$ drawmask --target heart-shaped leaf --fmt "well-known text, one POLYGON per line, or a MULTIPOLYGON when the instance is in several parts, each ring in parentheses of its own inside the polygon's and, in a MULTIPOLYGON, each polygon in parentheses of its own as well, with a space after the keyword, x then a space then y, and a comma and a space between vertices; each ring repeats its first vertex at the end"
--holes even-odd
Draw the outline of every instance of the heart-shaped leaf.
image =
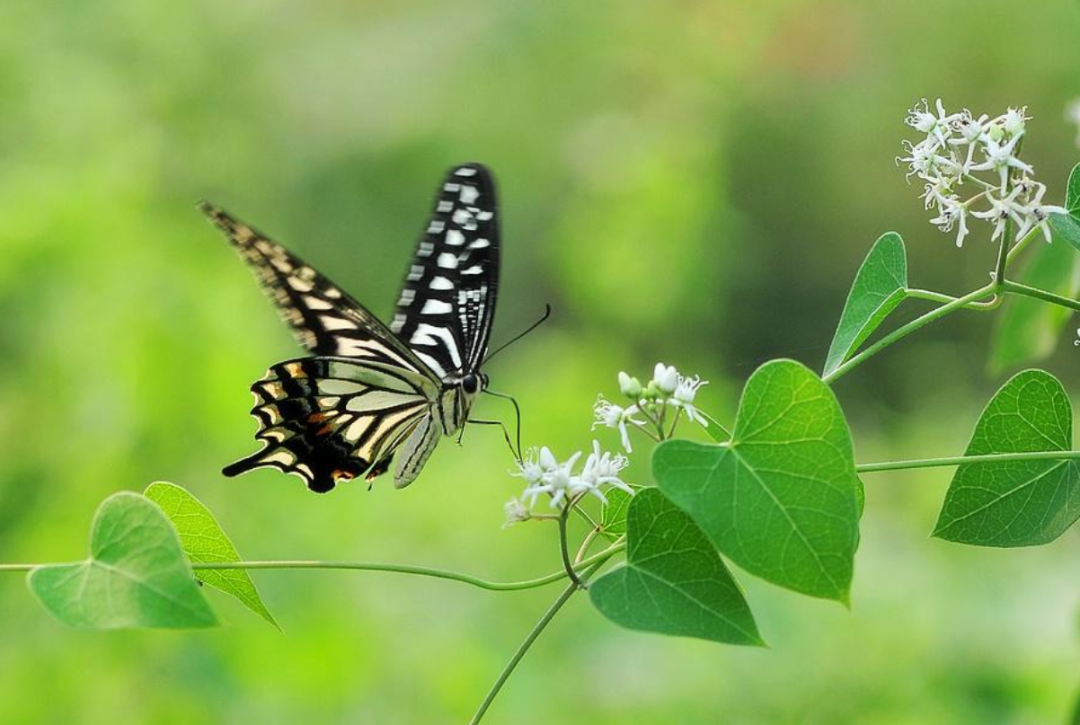
POLYGON ((182 550, 179 538, 162 511, 144 496, 123 491, 108 497, 97 510, 92 527, 89 559, 81 563, 37 567, 28 574, 28 585, 50 612, 62 622, 73 627, 103 629, 146 627, 169 628, 197 628, 218 626, 218 621, 198 586, 182 550))
MULTIPOLYGON (((1080 467, 1076 460, 999 461, 966 463, 958 467, 950 486, 933 535, 948 540, 981 546, 1014 547, 1044 544, 1057 538, 1080 517, 1080 467)), ((1070 451, 1072 443, 1072 408, 1065 390, 1055 377, 1041 370, 1029 370, 1017 374, 996 393, 979 419, 965 455, 976 455, 1044 451, 1070 451)))
MULTIPOLYGON (((1062 307, 1026 297, 1010 296, 996 322, 991 357, 991 368, 996 372, 1009 368, 1029 364, 1045 358, 1055 351, 1063 329, 1073 312, 1062 307)), ((1041 244, 1021 271, 1018 279, 1028 285, 1072 298, 1080 293, 1080 256, 1066 244, 1041 244)))
POLYGON ((706 445, 685 441, 667 441, 657 448, 653 458, 654 474, 661 490, 691 516, 721 552, 744 569, 778 585, 813 596, 847 601, 853 570, 853 560, 859 537, 858 523, 862 507, 862 484, 856 475, 850 434, 842 411, 831 390, 811 371, 795 361, 781 360, 765 363, 748 380, 740 404, 732 439, 727 445, 706 445))
POLYGON ((656 489, 644 489, 634 496, 629 507, 627 560, 625 565, 602 576, 590 586, 590 596, 593 603, 604 616, 623 627, 675 636, 686 636, 733 644, 763 645, 751 612, 740 590, 710 542, 690 518, 656 489))
MULTIPOLYGON (((236 548, 209 510, 186 489, 168 482, 155 482, 147 488, 144 495, 159 506, 171 522, 178 534, 184 551, 192 564, 238 562, 240 558, 236 548)), ((265 606, 248 572, 243 569, 195 569, 195 576, 200 581, 234 597, 250 610, 274 626, 280 628, 265 606)))
POLYGON ((1068 180, 1065 206, 1069 214, 1051 214, 1049 219, 1055 238, 1062 239, 1080 251, 1080 163, 1072 169, 1068 180))
POLYGON ((903 300, 907 293, 907 263, 904 243, 898 234, 891 232, 883 235, 875 243, 858 271, 847 299, 824 366, 824 375, 828 375, 837 369, 867 338, 903 300))

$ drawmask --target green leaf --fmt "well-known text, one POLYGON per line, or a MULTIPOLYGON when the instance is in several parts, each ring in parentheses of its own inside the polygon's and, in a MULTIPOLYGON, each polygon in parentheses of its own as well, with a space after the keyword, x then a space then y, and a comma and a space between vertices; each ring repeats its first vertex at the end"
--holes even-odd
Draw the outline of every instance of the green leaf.
POLYGON ((811 371, 795 361, 779 360, 764 364, 748 380, 741 400, 731 444, 719 446, 675 440, 660 444, 653 456, 654 475, 661 490, 691 516, 721 552, 744 569, 778 585, 813 596, 847 601, 858 538, 858 523, 861 512, 862 485, 855 472, 851 438, 843 413, 831 390, 811 371))
MULTIPOLYGON (((208 509, 186 489, 171 483, 157 482, 147 488, 144 495, 159 506, 169 519, 179 535, 183 549, 192 563, 240 562, 239 555, 232 542, 208 509)), ((280 628, 263 603, 255 586, 247 571, 243 569, 200 569, 195 571, 195 577, 200 581, 234 597, 250 610, 274 626, 280 628)))
POLYGON ((697 411, 706 419, 706 424, 705 429, 708 436, 715 442, 727 442, 731 437, 730 431, 712 417, 701 411, 697 411))
POLYGON ((627 560, 625 565, 606 574, 592 583, 589 589, 592 602, 605 617, 626 628, 677 636, 686 636, 733 644, 764 645, 743 594, 707 538, 688 516, 673 504, 658 489, 645 489, 634 496, 629 507, 627 560))
POLYGON ((873 332, 903 300, 907 293, 907 263, 904 243, 898 234, 890 232, 883 235, 876 241, 860 268, 848 296, 826 360, 823 374, 828 375, 837 369, 873 332))
MULTIPOLYGON (((991 369, 997 374, 1006 369, 1032 363, 1048 357, 1056 348, 1064 327, 1073 314, 1070 310, 1038 300, 1010 294, 995 325, 991 357, 991 369)), ((1072 298, 1080 294, 1080 257, 1067 244, 1040 244, 1021 272, 1018 280, 1028 285, 1072 298)))
POLYGON ((1055 237, 1064 240, 1080 251, 1080 163, 1072 169, 1068 180, 1065 207, 1070 214, 1051 214, 1049 221, 1055 237))
MULTIPOLYGON (((1028 461, 969 463, 959 466, 951 483, 933 535, 951 541, 982 546, 1013 547, 1044 544, 1057 538, 1080 517, 1080 468, 1075 460, 1036 460, 1028 461)), ((1055 377, 1041 370, 1029 370, 1017 374, 996 393, 980 417, 965 455, 973 455, 1041 451, 1069 451, 1072 443, 1072 408, 1064 389, 1055 377)))
POLYGON ((97 510, 92 527, 89 559, 81 563, 37 567, 28 574, 28 585, 52 615, 67 625, 80 628, 109 629, 145 627, 164 628, 198 628, 215 626, 219 623, 194 578, 175 531, 159 507, 141 495, 123 491, 107 498, 97 510))
MULTIPOLYGON (((601 507, 601 534, 611 541, 618 539, 628 531, 626 525, 628 509, 633 496, 620 489, 612 488, 604 494, 608 501, 601 507)), ((630 484, 635 493, 644 487, 630 484)))

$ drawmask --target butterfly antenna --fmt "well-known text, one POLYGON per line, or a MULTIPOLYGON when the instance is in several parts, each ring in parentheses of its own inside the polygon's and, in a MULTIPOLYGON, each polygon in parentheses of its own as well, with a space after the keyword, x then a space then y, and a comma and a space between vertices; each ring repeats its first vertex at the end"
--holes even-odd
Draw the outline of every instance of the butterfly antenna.
POLYGON ((545 311, 541 318, 535 322, 526 329, 507 342, 502 345, 494 351, 488 354, 483 361, 484 365, 500 352, 504 350, 514 343, 523 338, 534 330, 551 317, 551 308, 550 304, 545 304, 545 311))

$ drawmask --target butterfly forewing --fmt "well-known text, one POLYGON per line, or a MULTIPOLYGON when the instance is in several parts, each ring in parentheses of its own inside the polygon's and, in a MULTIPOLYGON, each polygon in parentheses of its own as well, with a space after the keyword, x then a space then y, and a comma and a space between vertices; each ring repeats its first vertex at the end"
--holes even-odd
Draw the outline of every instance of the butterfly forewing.
POLYGON ((496 302, 500 244, 494 180, 486 168, 477 164, 467 164, 452 169, 445 179, 436 198, 434 210, 427 227, 420 239, 399 300, 391 328, 441 379, 477 371, 485 354, 496 302))
POLYGON ((410 350, 372 314, 323 275, 284 248, 250 226, 234 218, 222 210, 204 202, 199 207, 225 234, 243 258, 252 268, 261 286, 300 344, 315 354, 357 357, 405 367, 421 374, 429 372, 410 350))

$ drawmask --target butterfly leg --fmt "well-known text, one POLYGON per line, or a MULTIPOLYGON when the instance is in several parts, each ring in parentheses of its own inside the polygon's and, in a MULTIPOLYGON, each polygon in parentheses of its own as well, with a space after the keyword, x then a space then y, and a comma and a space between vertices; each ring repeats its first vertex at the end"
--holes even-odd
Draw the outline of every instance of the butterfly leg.
POLYGON ((506 442, 515 460, 521 463, 522 459, 520 449, 520 444, 516 450, 508 430, 504 424, 500 421, 495 421, 469 418, 466 423, 482 425, 496 425, 501 428, 506 442))
MULTIPOLYGON (((519 404, 514 397, 509 395, 492 391, 484 388, 483 393, 507 400, 511 402, 515 410, 516 424, 516 441, 517 443, 515 457, 519 462, 522 460, 521 425, 521 412, 519 404)), ((510 445, 512 452, 515 446, 510 445)), ((509 436, 507 433, 508 444, 509 446, 509 436)))

